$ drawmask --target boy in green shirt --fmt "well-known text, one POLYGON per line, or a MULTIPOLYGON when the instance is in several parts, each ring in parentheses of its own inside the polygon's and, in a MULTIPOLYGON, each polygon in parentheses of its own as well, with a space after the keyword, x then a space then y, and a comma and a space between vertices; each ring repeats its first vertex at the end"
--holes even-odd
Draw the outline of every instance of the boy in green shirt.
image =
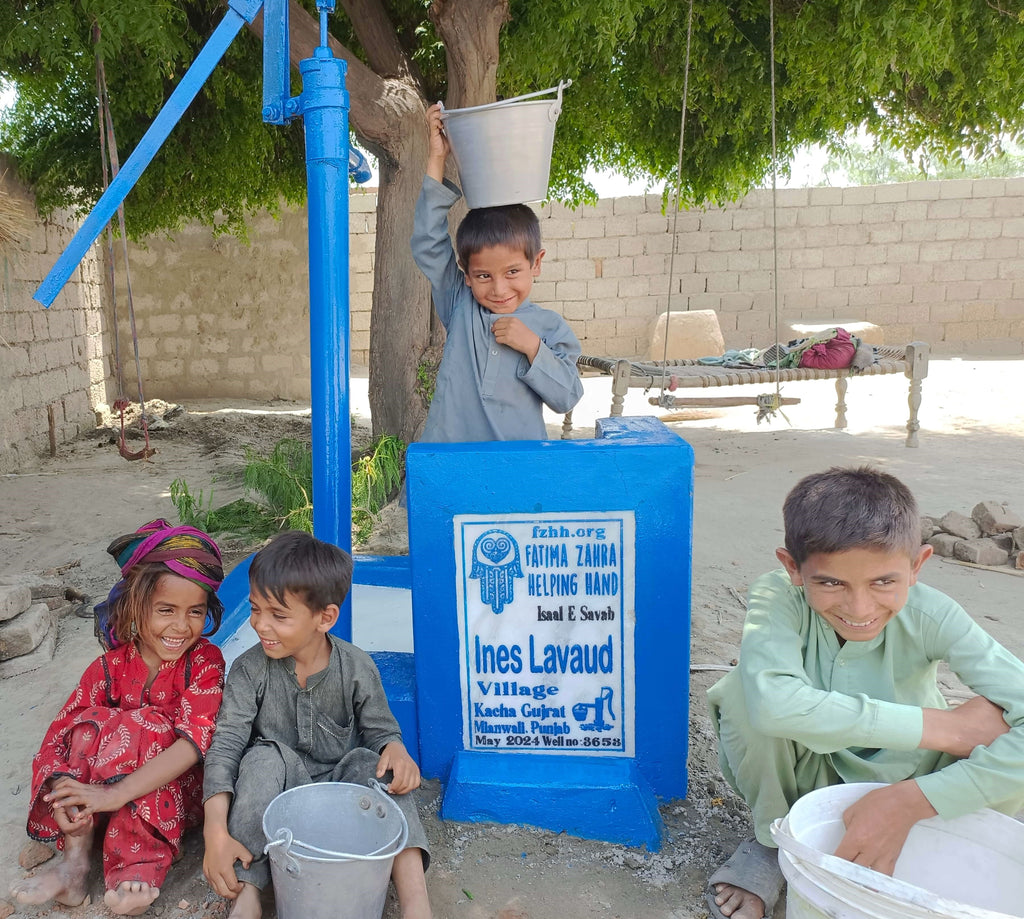
POLYGON ((752 809, 756 839, 747 841, 710 879, 707 899, 712 916, 758 919, 772 911, 783 881, 768 829, 800 796, 816 788, 844 782, 884 782, 886 787, 870 792, 845 812, 846 833, 835 854, 889 875, 915 822, 937 815, 950 819, 988 806, 1014 815, 1024 804, 1024 664, 997 643, 949 597, 918 582, 918 575, 933 548, 921 545, 919 512, 911 492, 893 476, 870 469, 833 469, 801 479, 784 504, 785 546, 775 552, 784 569, 766 574, 751 584, 738 668, 712 687, 708 695, 723 775, 752 809), (977 696, 949 710, 935 680, 938 661, 943 661, 977 696))

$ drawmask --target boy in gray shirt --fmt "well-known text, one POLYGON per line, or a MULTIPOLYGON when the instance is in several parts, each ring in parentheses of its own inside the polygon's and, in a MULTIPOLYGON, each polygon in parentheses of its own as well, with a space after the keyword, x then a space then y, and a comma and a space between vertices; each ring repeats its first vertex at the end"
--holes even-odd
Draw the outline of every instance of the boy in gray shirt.
POLYGON ((580 342, 561 316, 532 302, 529 296, 544 255, 537 216, 524 204, 470 210, 457 230, 455 252, 448 230, 447 213, 462 193, 442 177, 450 146, 442 132, 439 104, 428 109, 429 155, 422 191, 416 207, 411 245, 415 261, 431 283, 434 307, 448 334, 433 396, 421 441, 448 442, 547 439, 543 405, 558 413, 570 412, 584 393, 575 364, 581 352, 580 342))
POLYGON ((268 805, 281 791, 312 782, 331 781, 365 784, 391 776, 388 789, 404 813, 409 829, 407 847, 395 857, 392 874, 404 919, 429 919, 431 914, 424 873, 430 857, 414 799, 407 793, 420 786, 420 770, 404 747, 399 726, 389 708, 376 666, 364 651, 328 633, 351 586, 352 559, 346 552, 298 530, 279 535, 253 557, 249 571, 251 623, 261 642, 238 657, 230 669, 214 737, 204 768, 205 847, 204 873, 218 895, 235 900, 228 919, 261 919, 260 891, 270 879, 261 819, 268 805))

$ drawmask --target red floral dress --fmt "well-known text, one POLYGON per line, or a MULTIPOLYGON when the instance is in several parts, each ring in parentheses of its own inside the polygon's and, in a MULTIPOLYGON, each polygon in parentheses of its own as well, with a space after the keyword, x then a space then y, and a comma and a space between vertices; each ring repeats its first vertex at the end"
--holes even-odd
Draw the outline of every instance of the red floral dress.
POLYGON ((138 880, 159 888, 173 859, 178 853, 183 832, 202 818, 202 761, 209 749, 222 696, 225 667, 221 651, 204 638, 177 660, 162 663, 151 686, 147 688, 149 669, 133 642, 103 654, 88 667, 72 695, 52 723, 33 762, 32 799, 27 828, 30 837, 63 845, 63 836, 42 797, 46 780, 66 775, 86 784, 115 783, 171 746, 181 736, 194 745, 201 761, 174 780, 109 815, 103 845, 104 876, 108 890, 125 881, 138 880))

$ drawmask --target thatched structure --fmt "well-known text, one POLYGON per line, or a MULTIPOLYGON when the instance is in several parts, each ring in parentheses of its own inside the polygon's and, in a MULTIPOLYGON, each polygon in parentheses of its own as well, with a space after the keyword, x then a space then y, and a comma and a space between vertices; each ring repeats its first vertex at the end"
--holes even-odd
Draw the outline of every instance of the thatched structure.
POLYGON ((0 173, 0 253, 4 253, 17 246, 30 234, 30 224, 23 201, 10 193, 4 182, 7 172, 0 173))

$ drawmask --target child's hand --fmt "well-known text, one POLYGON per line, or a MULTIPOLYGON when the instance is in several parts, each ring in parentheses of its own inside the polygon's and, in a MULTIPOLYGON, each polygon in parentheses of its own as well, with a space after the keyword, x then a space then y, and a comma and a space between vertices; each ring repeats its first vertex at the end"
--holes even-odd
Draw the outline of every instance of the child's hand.
POLYGON ((511 316, 502 316, 494 321, 491 326, 491 330, 497 342, 508 346, 525 355, 532 364, 539 350, 541 342, 539 336, 535 333, 519 319, 511 316))
POLYGON ((969 757, 976 746, 989 746, 995 739, 1009 731, 1009 726, 1003 716, 1003 709, 983 696, 975 696, 956 708, 948 710, 924 709, 924 728, 920 748, 940 751, 962 758, 969 757))
POLYGON ((389 769, 393 772, 393 777, 389 785, 388 791, 392 794, 404 794, 420 786, 420 771, 418 765, 409 755, 403 744, 399 742, 392 742, 387 744, 381 754, 376 773, 378 779, 382 778, 389 769))
POLYGON ((444 166, 451 149, 450 144, 444 131, 441 115, 442 109, 440 103, 436 103, 428 108, 426 116, 428 131, 428 161, 427 174, 438 181, 443 181, 444 166))
POLYGON ((85 784, 66 776, 62 776, 52 783, 51 789, 42 799, 53 807, 56 815, 57 808, 62 809, 73 825, 80 829, 92 814, 116 811, 125 804, 116 784, 85 784))
POLYGON ((917 821, 935 816, 936 812, 915 781, 910 779, 870 791, 848 808, 843 815, 846 832, 835 852, 837 856, 891 876, 908 834, 917 821))
POLYGON ((67 837, 82 836, 93 829, 93 818, 88 816, 80 817, 77 809, 74 805, 66 809, 60 806, 54 806, 51 811, 55 821, 62 834, 67 837))
POLYGON ((203 872, 207 880, 217 894, 228 899, 235 899, 243 888, 243 883, 238 879, 233 865, 237 859, 246 868, 250 867, 253 857, 249 850, 228 833, 226 829, 211 827, 207 825, 204 829, 205 848, 203 862, 203 872))

